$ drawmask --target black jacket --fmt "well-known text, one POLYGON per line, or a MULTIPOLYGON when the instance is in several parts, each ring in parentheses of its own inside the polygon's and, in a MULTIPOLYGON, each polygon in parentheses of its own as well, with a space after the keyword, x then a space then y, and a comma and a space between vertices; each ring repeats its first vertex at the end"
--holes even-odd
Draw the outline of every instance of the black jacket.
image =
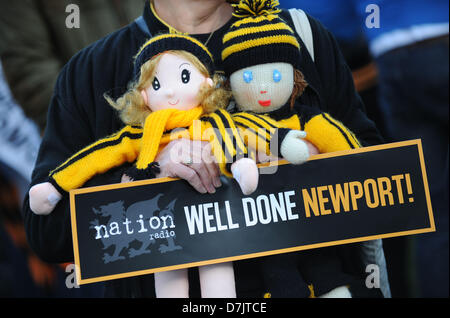
MULTIPOLYGON (((117 115, 104 99, 103 94, 107 93, 114 98, 124 93, 131 78, 133 69, 132 58, 148 37, 134 22, 87 47, 72 58, 59 75, 49 109, 47 125, 32 178, 32 185, 45 181, 49 172, 78 150, 95 141, 119 130, 123 125, 117 115)), ((301 98, 303 104, 316 106, 327 112, 350 128, 365 146, 382 142, 380 136, 374 125, 365 114, 363 105, 354 88, 352 76, 333 36, 316 20, 310 17, 315 49, 315 65, 306 50, 302 50, 302 71, 310 85, 301 98)), ((64 197, 50 216, 37 216, 30 210, 27 196, 24 203, 23 216, 30 245, 43 260, 50 262, 67 262, 73 260, 69 199, 64 197)), ((238 296, 260 297, 267 291, 253 265, 257 260, 235 262, 236 281, 238 296)), ((153 275, 108 282, 107 295, 132 296, 154 296, 153 275)), ((217 67, 220 71, 221 39, 231 22, 216 31, 207 45, 215 57, 217 67)), ((143 16, 152 35, 167 31, 167 27, 152 14, 147 1, 143 16)), ((84 186, 90 186, 120 182, 121 168, 105 174, 95 177, 84 186)), ((193 296, 198 295, 198 280, 193 279, 191 287, 193 296)), ((194 36, 204 43, 208 37, 208 34, 194 36)), ((286 20, 292 22, 288 13, 282 12, 286 20)), ((191 275, 196 276, 196 270, 190 270, 191 275)))

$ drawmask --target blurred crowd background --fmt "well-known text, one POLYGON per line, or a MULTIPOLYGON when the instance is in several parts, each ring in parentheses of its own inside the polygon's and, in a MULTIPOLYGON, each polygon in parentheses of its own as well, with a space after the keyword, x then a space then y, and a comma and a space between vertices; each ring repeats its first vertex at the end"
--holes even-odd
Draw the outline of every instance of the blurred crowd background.
MULTIPOLYGON (((449 49, 449 2, 445 0, 279 0, 282 8, 300 8, 319 20, 334 34, 353 74, 356 88, 364 101, 368 115, 377 125, 386 142, 416 139, 422 139, 437 232, 383 240, 393 297, 448 297, 448 250, 448 233, 449 145, 448 141, 449 49)), ((79 288, 74 284, 73 267, 68 264, 47 264, 38 259, 28 245, 21 220, 21 204, 29 184, 42 133, 45 128, 47 108, 58 73, 73 55, 84 47, 113 31, 126 25, 142 14, 144 0, 0 0, 0 297, 103 297, 103 284, 86 285, 79 288), (71 12, 68 7, 77 4, 80 11, 80 27, 68 28, 67 20, 71 12)))

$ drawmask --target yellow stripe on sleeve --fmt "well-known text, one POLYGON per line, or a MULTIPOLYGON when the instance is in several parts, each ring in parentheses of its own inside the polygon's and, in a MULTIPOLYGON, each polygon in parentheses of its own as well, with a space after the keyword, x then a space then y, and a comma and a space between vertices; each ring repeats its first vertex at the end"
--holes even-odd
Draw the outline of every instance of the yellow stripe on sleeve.
POLYGON ((217 125, 217 127, 225 145, 226 149, 228 153, 231 157, 230 159, 234 157, 236 154, 236 150, 233 144, 233 141, 229 135, 221 119, 217 114, 213 113, 214 114, 210 114, 210 117, 214 119, 217 125))
POLYGON ((346 127, 339 121, 336 120, 328 114, 326 113, 322 114, 330 121, 340 128, 342 132, 346 135, 351 142, 354 148, 360 148, 361 146, 360 142, 359 142, 354 134, 346 127))
POLYGON ((352 133, 341 123, 335 120, 330 120, 330 117, 323 114, 313 116, 305 125, 304 130, 306 131, 307 135, 305 139, 309 141, 317 147, 320 153, 325 153, 351 149, 360 148, 359 143, 355 142, 356 138, 352 137, 352 133))
POLYGON ((67 165, 72 161, 76 160, 77 157, 82 157, 93 149, 99 147, 103 144, 116 141, 123 137, 126 134, 141 134, 143 129, 130 126, 126 126, 120 131, 108 137, 99 140, 89 145, 76 153, 60 165, 57 168, 50 172, 50 176, 51 175, 62 168, 67 165))
POLYGON ((220 109, 218 111, 226 120, 229 127, 229 132, 233 135, 233 139, 236 143, 236 147, 241 153, 245 154, 247 153, 247 149, 242 139, 231 115, 231 114, 224 110, 220 109))
POLYGON ((138 134, 131 137, 127 134, 120 134, 112 138, 103 139, 88 147, 79 152, 59 168, 55 169, 50 176, 63 190, 68 191, 81 187, 89 180, 96 175, 104 173, 127 162, 134 162, 138 156, 141 139, 138 134), (113 139, 119 137, 121 139, 113 139))
POLYGON ((299 117, 297 116, 299 115, 293 115, 293 116, 287 119, 281 120, 277 123, 283 128, 287 128, 295 130, 301 130, 301 126, 299 117))

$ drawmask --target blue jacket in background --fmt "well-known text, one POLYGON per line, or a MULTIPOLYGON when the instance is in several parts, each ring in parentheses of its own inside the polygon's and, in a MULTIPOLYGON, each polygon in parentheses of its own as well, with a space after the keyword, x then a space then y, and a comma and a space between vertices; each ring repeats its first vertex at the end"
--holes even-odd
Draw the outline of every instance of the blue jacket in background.
POLYGON ((363 34, 362 25, 362 21, 352 1, 352 0, 283 0, 279 0, 281 8, 297 8, 303 10, 324 24, 324 26, 330 30, 338 40, 349 41, 359 37, 363 34))
POLYGON ((383 34, 399 29, 404 29, 413 26, 428 24, 433 24, 449 22, 449 4, 448 0, 433 0, 429 1, 419 0, 313 0, 280 0, 280 6, 283 8, 297 8, 302 9, 319 20, 334 33, 337 38, 347 39, 357 35, 363 29, 369 41, 383 34), (372 4, 376 4, 380 9, 380 28, 374 28, 370 29, 365 26, 365 21, 372 11, 366 12, 366 8, 372 4))
POLYGON ((418 0, 299 0, 280 0, 280 6, 284 8, 296 7, 303 10, 323 23, 335 36, 341 42, 347 43, 360 40, 362 36, 369 44, 372 55, 376 57, 390 50, 419 41, 448 33, 449 11, 449 5, 448 0, 434 0, 430 1, 418 0), (379 9, 379 27, 370 27, 365 21, 373 22, 374 12, 370 5, 377 5, 379 9))
POLYGON ((352 0, 347 3, 353 3, 359 15, 363 18, 363 22, 370 13, 366 13, 366 8, 371 4, 375 4, 379 6, 380 10, 380 28, 364 28, 368 40, 371 41, 383 34, 402 29, 407 29, 415 26, 446 23, 448 24, 449 20, 449 4, 448 0, 433 0, 429 1, 419 0, 352 0))

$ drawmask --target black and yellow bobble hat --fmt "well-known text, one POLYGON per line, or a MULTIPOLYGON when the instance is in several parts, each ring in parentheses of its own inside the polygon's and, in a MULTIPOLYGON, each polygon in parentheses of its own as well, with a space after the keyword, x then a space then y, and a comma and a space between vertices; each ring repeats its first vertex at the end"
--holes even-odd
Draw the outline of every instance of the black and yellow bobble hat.
POLYGON ((232 4, 234 11, 233 16, 239 19, 230 27, 223 39, 222 59, 226 75, 228 76, 238 70, 255 65, 268 63, 281 62, 290 63, 297 69, 300 61, 300 46, 292 29, 278 14, 281 10, 278 8, 279 2, 275 0, 242 0, 236 4, 232 4))
POLYGON ((161 34, 153 37, 142 46, 135 58, 134 67, 134 73, 135 77, 139 76, 142 65, 155 56, 170 50, 181 50, 186 51, 196 56, 207 69, 210 75, 213 76, 215 69, 213 57, 209 50, 201 42, 194 38, 187 35, 172 33, 168 34, 161 34))

